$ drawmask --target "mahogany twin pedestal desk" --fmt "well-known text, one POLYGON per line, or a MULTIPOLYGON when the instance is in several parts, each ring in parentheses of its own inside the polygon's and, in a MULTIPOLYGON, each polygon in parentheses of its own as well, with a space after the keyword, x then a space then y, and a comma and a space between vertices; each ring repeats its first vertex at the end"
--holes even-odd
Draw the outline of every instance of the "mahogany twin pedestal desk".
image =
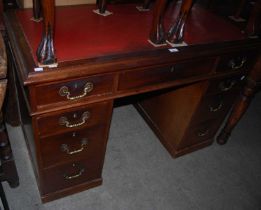
POLYGON ((56 8, 56 18, 55 39, 58 67, 54 68, 38 68, 35 54, 41 35, 41 24, 31 21, 32 14, 31 10, 12 11, 5 14, 5 22, 9 40, 9 49, 11 53, 12 66, 16 73, 17 87, 22 123, 42 199, 44 202, 100 185, 102 181, 102 171, 112 112, 114 99, 134 95, 144 96, 137 102, 137 107, 173 158, 211 144, 216 133, 238 94, 244 78, 254 64, 260 47, 260 39, 247 39, 237 27, 225 20, 197 6, 193 7, 187 22, 184 40, 188 45, 174 48, 170 46, 154 47, 147 41, 152 17, 151 12, 139 12, 134 5, 108 6, 113 15, 104 18, 91 12, 96 6, 86 5, 85 6, 63 7, 56 8))

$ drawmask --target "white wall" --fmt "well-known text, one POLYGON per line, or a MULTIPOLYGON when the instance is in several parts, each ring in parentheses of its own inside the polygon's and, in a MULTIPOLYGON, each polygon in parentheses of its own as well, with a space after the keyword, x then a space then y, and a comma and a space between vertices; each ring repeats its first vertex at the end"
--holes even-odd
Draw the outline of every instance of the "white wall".
MULTIPOLYGON (((56 4, 56 5, 60 6, 61 5, 70 5, 85 4, 95 4, 96 2, 96 0, 55 0, 56 4)), ((21 6, 25 8, 31 8, 32 6, 32 0, 18 0, 21 2, 21 6)))

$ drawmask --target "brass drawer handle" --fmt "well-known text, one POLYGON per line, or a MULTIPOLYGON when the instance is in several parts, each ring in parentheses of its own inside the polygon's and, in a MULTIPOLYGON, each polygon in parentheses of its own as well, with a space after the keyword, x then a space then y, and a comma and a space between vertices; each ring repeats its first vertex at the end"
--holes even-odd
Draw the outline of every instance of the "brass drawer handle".
POLYGON ((224 92, 228 91, 233 88, 233 87, 236 83, 236 81, 234 80, 230 81, 224 81, 219 84, 219 89, 224 92))
POLYGON ((68 87, 66 86, 62 86, 59 91, 59 95, 62 96, 67 96, 65 97, 69 100, 74 100, 85 97, 86 95, 92 91, 94 86, 92 82, 87 82, 84 87, 83 93, 81 95, 75 96, 70 96, 71 94, 68 87))
POLYGON ((81 147, 78 149, 71 151, 70 150, 69 146, 66 144, 62 144, 61 147, 61 151, 64 152, 65 152, 69 155, 77 154, 78 153, 82 152, 85 148, 88 142, 89 141, 85 138, 81 140, 81 147))
POLYGON ((75 175, 70 175, 64 174, 64 178, 67 180, 69 180, 74 179, 80 177, 84 172, 85 170, 86 169, 82 167, 82 168, 79 166, 75 164, 73 164, 72 167, 78 168, 78 173, 74 174, 75 175))
POLYGON ((223 106, 223 102, 221 101, 217 107, 209 106, 210 113, 211 112, 216 112, 220 110, 223 106))
POLYGON ((208 128, 207 130, 200 132, 202 131, 198 132, 197 136, 198 135, 200 137, 206 136, 209 132, 208 128))
POLYGON ((62 117, 59 118, 59 124, 63 126, 64 124, 65 126, 65 127, 69 128, 78 127, 86 123, 88 121, 86 120, 90 118, 90 113, 87 111, 83 113, 81 117, 81 121, 78 123, 70 123, 67 118, 67 117, 62 116, 62 117))
POLYGON ((229 62, 229 66, 234 70, 236 70, 242 68, 246 61, 246 58, 243 58, 239 64, 237 65, 234 59, 233 59, 229 62))

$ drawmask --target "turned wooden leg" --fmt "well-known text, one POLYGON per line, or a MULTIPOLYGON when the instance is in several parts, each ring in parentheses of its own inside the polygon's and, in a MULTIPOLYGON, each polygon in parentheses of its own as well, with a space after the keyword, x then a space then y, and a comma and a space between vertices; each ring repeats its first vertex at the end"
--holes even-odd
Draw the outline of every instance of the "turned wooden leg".
POLYGON ((246 111, 255 93, 256 84, 256 80, 257 81, 261 79, 261 56, 260 54, 258 60, 256 63, 254 67, 251 71, 250 74, 247 79, 247 82, 239 98, 233 107, 232 111, 224 127, 220 133, 217 137, 217 142, 222 145, 226 143, 233 129, 237 124, 243 115, 246 111))
POLYGON ((98 2, 98 6, 99 12, 100 14, 104 14, 106 12, 107 4, 107 0, 99 0, 98 2))
POLYGON ((213 4, 215 4, 215 0, 208 0, 206 4, 206 8, 211 9, 213 9, 215 5, 213 4))
POLYGON ((149 9, 151 1, 152 0, 144 0, 143 3, 142 8, 145 9, 149 9))
POLYGON ((165 36, 163 25, 163 19, 167 0, 157 0, 154 7, 153 15, 153 19, 152 26, 149 37, 151 42, 152 42, 155 44, 161 44, 165 43, 165 39, 164 34, 165 36))
POLYGON ((33 20, 37 22, 41 21, 42 20, 41 9, 41 0, 33 0, 33 20))
POLYGON ((5 129, 2 129, 0 132, 0 152, 1 166, 0 181, 7 181, 12 188, 17 187, 19 184, 19 180, 15 164, 13 158, 11 149, 5 129))
POLYGON ((237 7, 235 12, 233 16, 235 19, 240 19, 240 16, 244 8, 246 1, 247 0, 240 0, 239 5, 237 7))
POLYGON ((255 37, 259 35, 260 35, 261 31, 261 0, 257 0, 255 4, 254 4, 249 18, 248 21, 245 31, 248 36, 251 37, 255 37))
POLYGON ((246 111, 249 105, 254 94, 254 88, 255 86, 253 81, 248 81, 248 83, 241 94, 232 111, 229 118, 226 123, 220 134, 219 134, 217 138, 217 142, 221 145, 225 144, 230 136, 231 133, 233 129, 244 114, 246 111))
POLYGON ((168 32, 167 39, 169 43, 175 44, 182 43, 184 38, 184 34, 185 24, 189 13, 191 9, 194 2, 194 0, 183 0, 180 10, 179 14, 175 22, 170 28, 168 32))
POLYGON ((43 18, 43 32, 41 41, 38 47, 37 53, 37 58, 40 65, 51 65, 56 63, 56 60, 54 46, 53 42, 54 34, 54 11, 55 7, 54 6, 54 0, 42 0, 43 18))

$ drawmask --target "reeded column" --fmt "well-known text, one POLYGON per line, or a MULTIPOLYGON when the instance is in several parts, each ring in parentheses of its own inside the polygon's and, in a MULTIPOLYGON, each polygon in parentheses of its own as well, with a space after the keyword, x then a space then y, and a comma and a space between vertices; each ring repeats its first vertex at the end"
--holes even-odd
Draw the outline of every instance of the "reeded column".
POLYGON ((256 83, 256 82, 261 80, 261 54, 259 54, 259 58, 247 79, 247 82, 242 92, 237 101, 233 107, 232 111, 224 127, 220 133, 217 137, 217 142, 222 145, 226 143, 233 129, 237 124, 246 111, 255 93, 256 83))

